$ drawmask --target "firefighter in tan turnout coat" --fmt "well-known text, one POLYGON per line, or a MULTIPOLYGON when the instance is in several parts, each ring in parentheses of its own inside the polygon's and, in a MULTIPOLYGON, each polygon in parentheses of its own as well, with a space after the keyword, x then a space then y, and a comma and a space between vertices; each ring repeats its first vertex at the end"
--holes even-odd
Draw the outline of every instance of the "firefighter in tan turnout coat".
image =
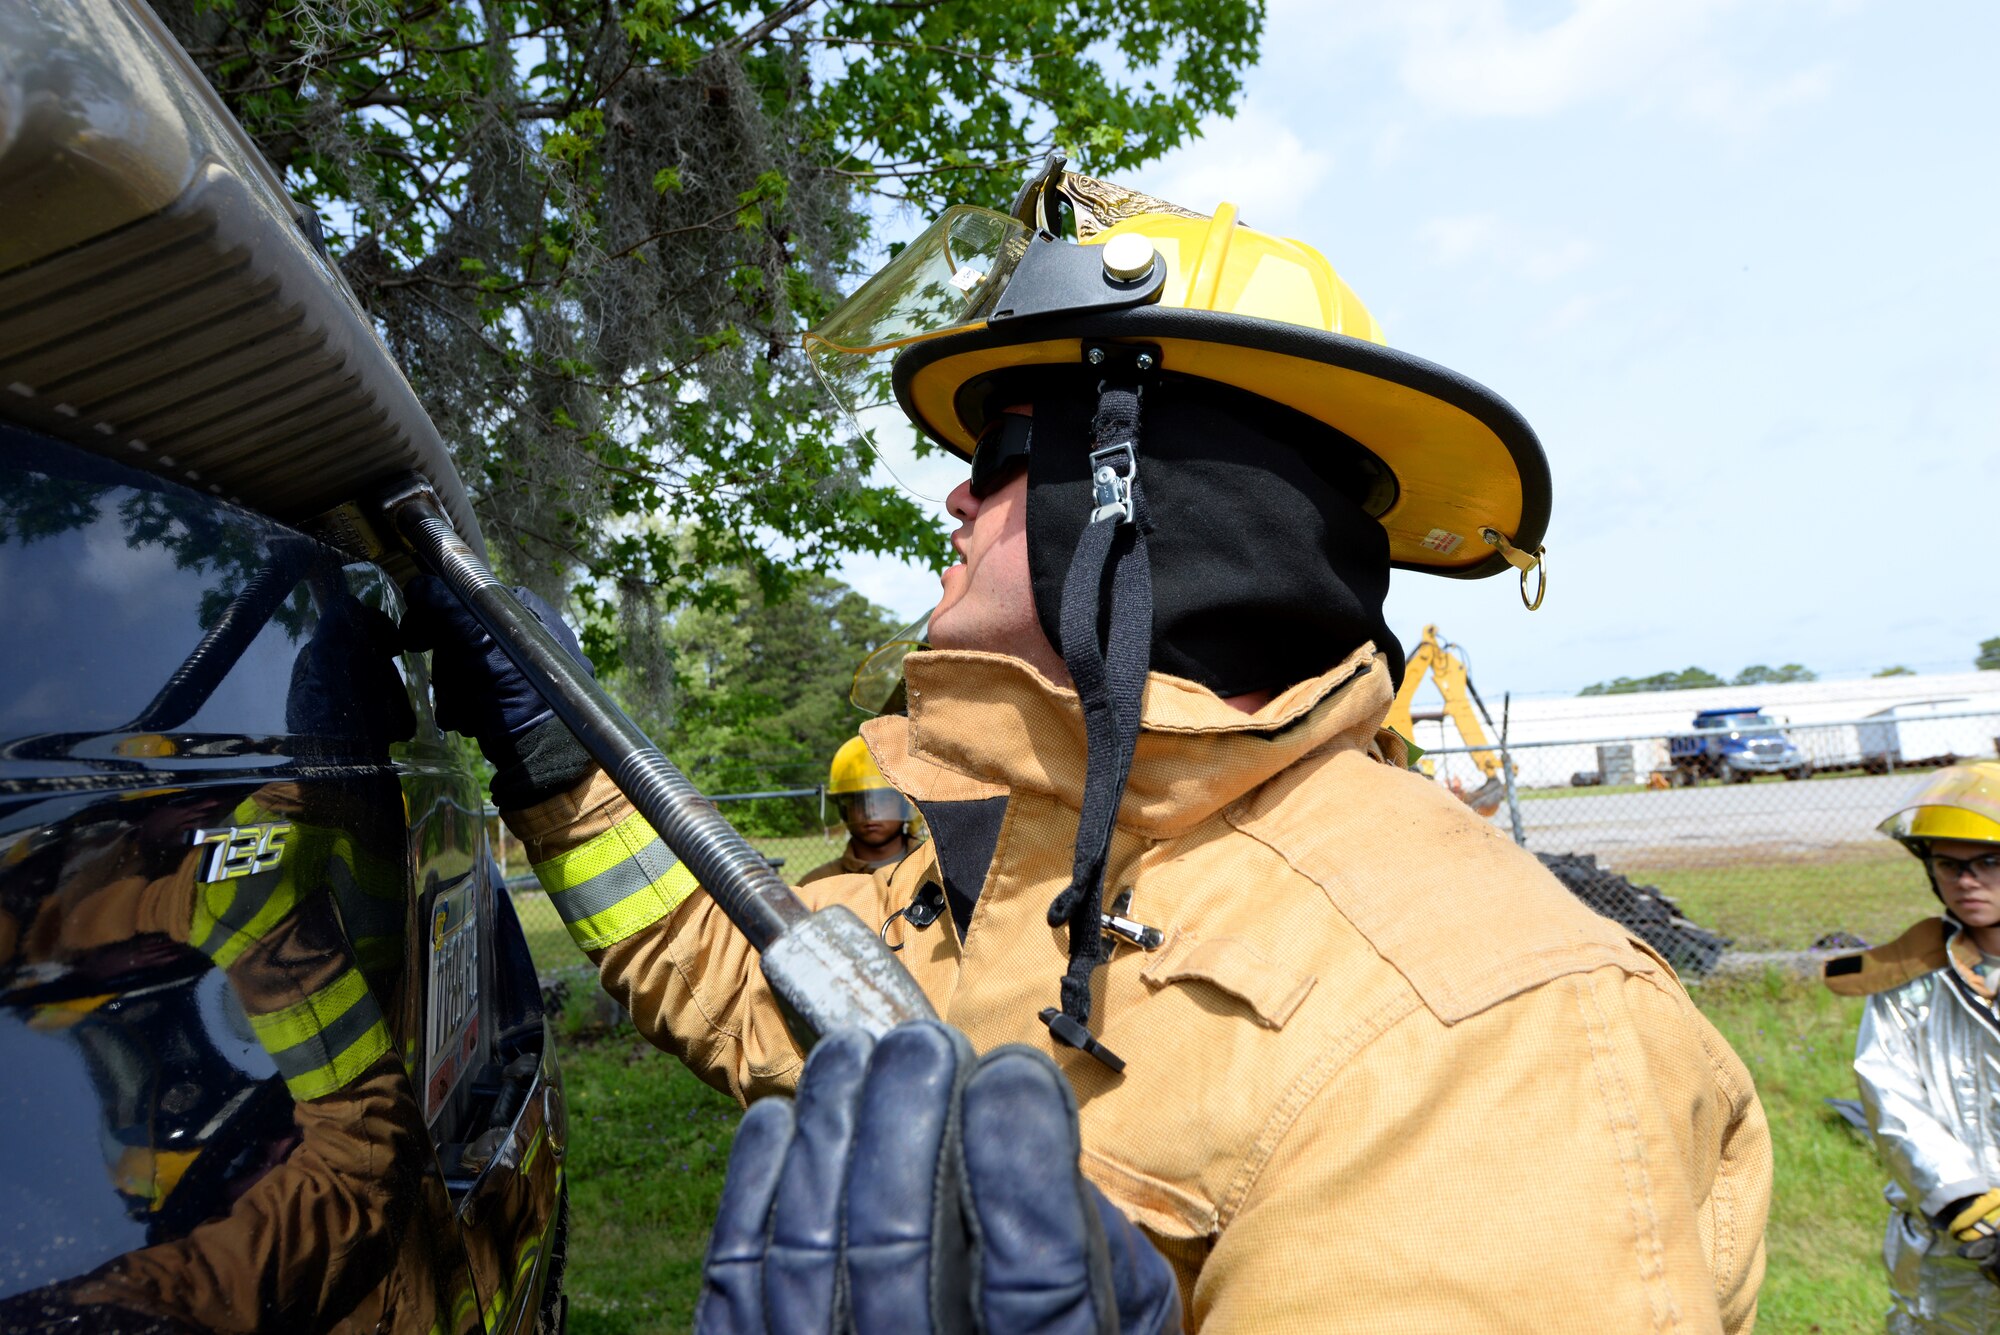
MULTIPOLYGON (((1466 576, 1535 566, 1549 502, 1546 464, 1528 427, 1489 390, 1382 345, 1375 323, 1317 251, 1237 225, 1229 205, 1204 217, 1054 169, 1029 186, 1014 216, 954 208, 808 339, 822 376, 860 420, 887 403, 972 467, 949 501, 963 563, 947 571, 927 650, 907 659, 907 711, 863 729, 881 773, 921 811, 933 837, 894 867, 814 881, 803 894, 880 924, 939 1012, 980 1050, 1025 1043, 1059 1063, 1079 1103, 1083 1173, 1173 1264, 1187 1328, 1208 1331, 1747 1331, 1754 1321, 1771 1178, 1770 1137, 1748 1073, 1656 954, 1573 899, 1536 861, 1407 766, 1403 740, 1381 727, 1403 664, 1380 613, 1390 565, 1466 576), (1082 245, 1058 237, 1066 207, 1082 245)), ((507 814, 576 940, 649 1039, 743 1101, 793 1089, 803 1061, 747 946, 602 774, 556 738, 523 749, 507 814)))

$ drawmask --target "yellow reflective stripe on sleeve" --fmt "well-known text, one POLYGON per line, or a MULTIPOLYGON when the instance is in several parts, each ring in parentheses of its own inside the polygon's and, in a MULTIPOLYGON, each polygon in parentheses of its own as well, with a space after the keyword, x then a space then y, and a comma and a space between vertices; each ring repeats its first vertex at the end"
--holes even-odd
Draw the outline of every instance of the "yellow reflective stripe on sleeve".
POLYGON ((692 873, 670 853, 641 815, 635 813, 585 844, 534 866, 537 876, 577 944, 586 951, 603 948, 634 935, 676 910, 698 886, 692 873))
POLYGON ((378 1020, 328 1064, 300 1076, 287 1079, 287 1084, 295 1100, 308 1101, 334 1092, 345 1086, 380 1057, 391 1050, 392 1042, 385 1024, 378 1020))
POLYGON ((297 906, 298 898, 292 867, 283 865, 273 871, 239 879, 199 884, 190 934, 190 941, 220 968, 227 968, 297 906))
POLYGON ((368 994, 367 985, 361 973, 351 968, 344 971, 329 985, 310 994, 303 1000, 282 1010, 249 1016, 252 1031, 267 1051, 277 1053, 317 1037, 368 994))
POLYGON ((529 1241, 515 1267, 513 1279, 513 1289, 518 1292, 525 1287, 532 1275, 533 1270, 540 1258, 541 1249, 539 1241, 529 1241))
POLYGON ((305 1101, 321 1097, 342 1088, 393 1046, 380 1011, 359 972, 350 967, 329 984, 284 1010, 249 1017, 253 1032, 273 1060, 296 1100, 305 1101))
POLYGON ((566 922, 573 940, 586 951, 604 948, 630 937, 659 921, 679 907, 698 887, 695 877, 685 866, 677 863, 662 876, 611 908, 584 918, 566 922))
POLYGON ((642 815, 635 811, 619 823, 583 844, 535 865, 533 869, 544 886, 552 893, 584 882, 628 859, 635 852, 658 838, 642 815))

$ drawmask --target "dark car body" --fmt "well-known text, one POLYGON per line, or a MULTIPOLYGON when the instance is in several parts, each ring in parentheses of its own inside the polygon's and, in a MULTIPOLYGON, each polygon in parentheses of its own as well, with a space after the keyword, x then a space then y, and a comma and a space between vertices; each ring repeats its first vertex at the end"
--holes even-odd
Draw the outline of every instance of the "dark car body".
POLYGON ((83 1309, 85 1330, 150 1314, 161 1328, 487 1330, 528 1328, 552 1298, 562 1222, 563 1101, 527 948, 489 853, 481 791, 459 744, 431 722, 424 660, 395 649, 399 593, 382 571, 256 514, 22 430, 0 427, 0 885, 0 1301, 8 1330, 83 1309))
POLYGON ((372 540, 361 504, 384 484, 415 474, 430 484, 466 542, 482 545, 468 495, 443 443, 301 209, 147 8, 136 0, 12 0, 0 5, 0 1331, 520 1331, 561 1325, 565 1127, 562 1094, 528 950, 489 852, 481 790, 463 743, 435 726, 423 658, 402 649, 398 558, 372 540))

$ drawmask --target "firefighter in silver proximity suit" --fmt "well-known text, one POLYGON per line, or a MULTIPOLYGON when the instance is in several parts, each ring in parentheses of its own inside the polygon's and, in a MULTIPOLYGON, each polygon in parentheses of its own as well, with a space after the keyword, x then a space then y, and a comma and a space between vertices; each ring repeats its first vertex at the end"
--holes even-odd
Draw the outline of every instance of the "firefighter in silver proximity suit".
POLYGON ((1858 1035, 1855 1070, 1876 1146, 1893 1179, 1884 1193, 1892 1208, 1883 1246, 1892 1297, 1888 1332, 2000 1332, 2000 1019, 1995 1010, 1996 983, 2000 983, 2000 762, 1949 767, 1928 778, 1880 828, 1922 860, 1946 913, 1923 920, 1890 945, 1828 962, 1825 981, 1834 992, 1869 997, 1858 1035))

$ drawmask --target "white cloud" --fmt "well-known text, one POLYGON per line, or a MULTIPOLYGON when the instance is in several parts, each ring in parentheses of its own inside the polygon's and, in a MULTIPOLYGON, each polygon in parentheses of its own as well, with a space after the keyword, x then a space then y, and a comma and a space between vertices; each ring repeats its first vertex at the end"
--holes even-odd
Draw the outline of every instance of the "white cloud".
POLYGON ((1698 118, 1720 125, 1744 127, 1754 125, 1782 109, 1824 99, 1834 87, 1836 68, 1829 63, 1802 70, 1763 87, 1750 87, 1739 79, 1724 76, 1691 85, 1684 93, 1683 105, 1698 118))
POLYGON ((1563 18, 1545 25, 1529 25, 1510 14, 1504 0, 1423 0, 1400 7, 1407 46, 1399 66, 1406 88, 1435 110, 1474 116, 1542 116, 1620 90, 1641 88, 1697 50, 1713 16, 1729 0, 1579 0, 1563 18))
MULTIPOLYGON (((1482 118, 1542 118, 1593 103, 1613 102, 1664 108, 1696 120, 1740 128, 1780 109, 1825 96, 1835 71, 1826 65, 1750 78, 1725 56, 1735 30, 1755 14, 1747 0, 1555 0, 1530 14, 1521 0, 1405 0, 1357 18, 1347 6, 1291 2, 1273 6, 1270 41, 1288 49, 1311 47, 1325 50, 1368 39, 1388 41, 1403 88, 1425 109, 1436 115, 1482 118)), ((1848 0, 1799 0, 1798 9, 1839 10, 1848 0)), ((1791 21, 1809 23, 1814 16, 1800 14, 1791 21)))
POLYGON ((1571 297, 1550 314, 1539 326, 1537 332, 1545 336, 1562 333, 1588 322, 1601 310, 1620 299, 1624 293, 1618 291, 1595 291, 1581 294, 1571 297))
POLYGON ((1532 238, 1490 212, 1432 218, 1421 225, 1418 232, 1436 265, 1443 268, 1472 262, 1536 282, 1548 282, 1583 269, 1595 261, 1599 251, 1595 243, 1580 237, 1532 238))
POLYGON ((1419 231, 1437 264, 1448 266, 1492 253, 1501 230, 1500 220, 1492 213, 1433 218, 1421 225, 1419 231))
POLYGON ((1258 103, 1253 93, 1232 120, 1211 119, 1203 124, 1203 137, 1167 155, 1136 184, 1151 195, 1206 213, 1224 200, 1237 204, 1243 221, 1254 228, 1283 234, 1304 230, 1308 203, 1332 167, 1332 158, 1325 150, 1306 145, 1287 123, 1258 103))
POLYGON ((1402 120, 1393 120, 1376 129, 1370 144, 1370 158, 1378 168, 1393 165, 1403 160, 1411 138, 1410 126, 1402 120))
POLYGON ((1572 238, 1529 250, 1523 259, 1522 269, 1530 277, 1539 281, 1548 281, 1582 269, 1594 261, 1598 252, 1596 245, 1586 239, 1572 238))

